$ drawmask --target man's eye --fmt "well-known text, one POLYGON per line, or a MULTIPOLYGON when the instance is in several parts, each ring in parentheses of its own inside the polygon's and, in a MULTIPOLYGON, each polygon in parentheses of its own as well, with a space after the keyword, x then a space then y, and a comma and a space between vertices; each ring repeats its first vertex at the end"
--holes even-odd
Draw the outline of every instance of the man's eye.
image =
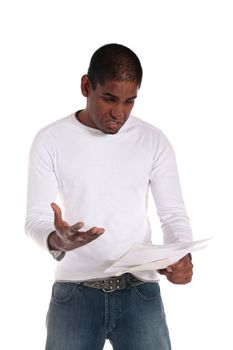
POLYGON ((133 104, 134 102, 134 100, 128 100, 127 99, 126 104, 133 104))
POLYGON ((115 101, 115 99, 113 98, 103 98, 105 102, 110 103, 114 103, 115 101))

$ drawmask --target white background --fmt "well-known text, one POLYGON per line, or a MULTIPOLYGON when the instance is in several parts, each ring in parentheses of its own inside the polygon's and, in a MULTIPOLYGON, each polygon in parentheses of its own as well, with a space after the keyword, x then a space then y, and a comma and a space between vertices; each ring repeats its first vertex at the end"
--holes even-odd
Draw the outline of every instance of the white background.
MULTIPOLYGON (((24 233, 25 202, 28 152, 34 135, 40 128, 85 106, 85 101, 80 92, 80 76, 86 73, 90 57, 99 46, 111 42, 126 44, 138 54, 144 69, 144 80, 134 110, 135 115, 161 128, 171 141, 175 149, 186 206, 192 223, 195 239, 214 236, 213 243, 205 250, 193 254, 195 272, 192 283, 186 286, 174 286, 162 278, 161 287, 174 350, 233 349, 232 332, 232 224, 232 209, 233 187, 232 155, 233 145, 232 137, 233 55, 232 46, 233 38, 232 1, 183 0, 140 1, 132 0, 104 1, 41 0, 1 1, 0 10, 1 60, 0 70, 1 128, 1 231, 0 235, 1 251, 1 307, 0 315, 1 327, 0 348, 8 349, 40 350, 44 348, 45 334, 45 319, 53 281, 54 263, 50 256, 28 239, 24 233)), ((155 209, 151 201, 150 214, 155 242, 161 242, 161 233, 155 209)), ((105 350, 110 349, 110 344, 106 342, 105 350)))

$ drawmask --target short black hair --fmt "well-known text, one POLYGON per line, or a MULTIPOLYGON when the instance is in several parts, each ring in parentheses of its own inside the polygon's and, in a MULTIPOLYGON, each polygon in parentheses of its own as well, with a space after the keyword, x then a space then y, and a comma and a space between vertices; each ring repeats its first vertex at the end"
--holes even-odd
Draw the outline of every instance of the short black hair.
POLYGON ((96 50, 93 55, 91 59, 87 74, 91 82, 93 90, 98 83, 102 85, 107 81, 115 80, 116 81, 129 81, 136 82, 139 88, 142 80, 142 69, 140 61, 136 54, 132 50, 127 47, 120 44, 112 43, 103 46, 96 50))

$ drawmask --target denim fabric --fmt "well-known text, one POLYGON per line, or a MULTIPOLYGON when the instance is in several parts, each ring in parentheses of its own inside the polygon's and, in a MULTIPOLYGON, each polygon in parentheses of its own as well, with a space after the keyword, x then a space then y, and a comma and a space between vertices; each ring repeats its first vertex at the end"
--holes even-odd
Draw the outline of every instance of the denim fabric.
POLYGON ((160 288, 158 283, 143 283, 135 287, 129 287, 123 290, 119 290, 109 293, 103 292, 102 290, 83 286, 75 283, 65 282, 55 282, 53 286, 52 295, 47 317, 47 335, 46 350, 102 350, 106 339, 110 341, 114 350, 170 350, 171 348, 162 300, 160 294, 160 288))

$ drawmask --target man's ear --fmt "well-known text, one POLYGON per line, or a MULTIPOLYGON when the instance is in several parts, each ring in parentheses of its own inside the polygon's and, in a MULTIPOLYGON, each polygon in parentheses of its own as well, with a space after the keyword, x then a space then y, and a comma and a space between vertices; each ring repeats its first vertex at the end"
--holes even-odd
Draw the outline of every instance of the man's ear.
POLYGON ((82 94, 84 97, 88 97, 90 90, 92 87, 91 88, 91 83, 89 77, 87 75, 83 75, 85 76, 82 76, 81 81, 81 90, 82 94))

